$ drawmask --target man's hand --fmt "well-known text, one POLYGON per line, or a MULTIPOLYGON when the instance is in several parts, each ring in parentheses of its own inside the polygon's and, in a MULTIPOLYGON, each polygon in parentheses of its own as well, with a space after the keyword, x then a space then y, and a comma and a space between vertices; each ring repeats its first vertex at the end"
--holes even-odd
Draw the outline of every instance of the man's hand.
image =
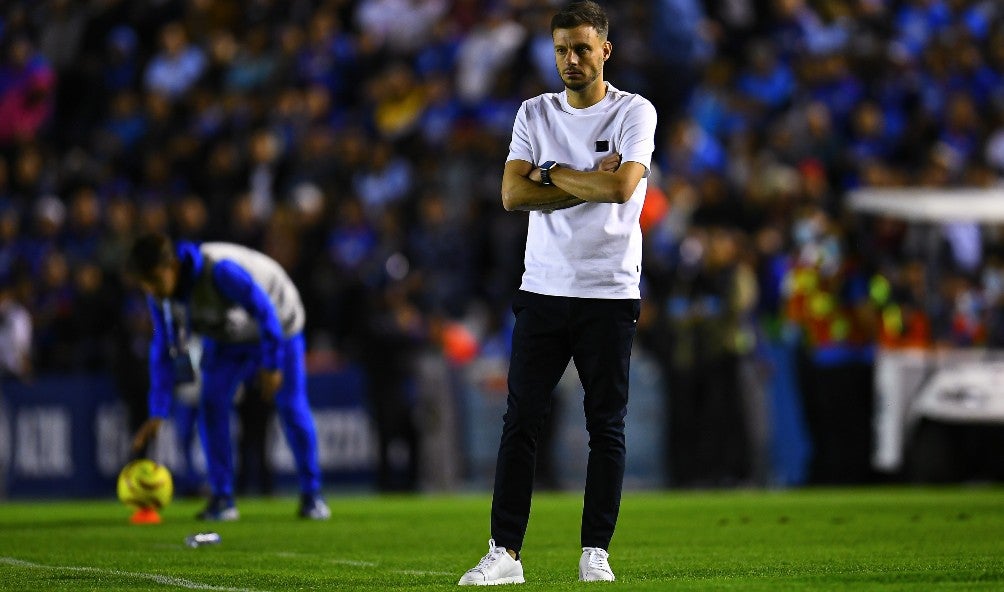
POLYGON ((258 381, 261 394, 262 400, 266 402, 272 402, 283 381, 283 373, 280 369, 271 370, 262 368, 258 375, 258 381))
POLYGON ((161 418, 151 417, 145 421, 137 431, 132 442, 132 450, 135 454, 141 452, 148 442, 158 433, 160 426, 163 421, 161 418))
POLYGON ((531 170, 527 176, 527 179, 533 182, 537 183, 541 183, 540 167, 534 166, 531 170))
POLYGON ((606 172, 615 172, 619 167, 621 163, 621 155, 615 152, 601 159, 598 170, 606 172))

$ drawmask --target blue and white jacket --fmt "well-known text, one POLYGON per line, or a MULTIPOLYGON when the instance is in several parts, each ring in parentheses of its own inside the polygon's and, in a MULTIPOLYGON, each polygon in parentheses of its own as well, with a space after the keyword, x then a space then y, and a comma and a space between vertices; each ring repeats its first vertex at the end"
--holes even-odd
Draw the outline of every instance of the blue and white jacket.
MULTIPOLYGON (((278 263, 260 252, 232 243, 205 243, 200 245, 178 241, 176 251, 180 264, 178 284, 171 301, 182 304, 188 316, 187 329, 203 336, 208 345, 249 347, 258 344, 261 349, 262 368, 270 369, 282 368, 283 341, 300 333, 305 323, 305 313, 298 291, 290 278, 278 263)), ((165 418, 169 415, 172 394, 174 390, 174 368, 170 351, 177 338, 176 329, 169 329, 162 302, 148 296, 148 304, 153 322, 153 334, 150 346, 150 367, 149 416, 165 418)))

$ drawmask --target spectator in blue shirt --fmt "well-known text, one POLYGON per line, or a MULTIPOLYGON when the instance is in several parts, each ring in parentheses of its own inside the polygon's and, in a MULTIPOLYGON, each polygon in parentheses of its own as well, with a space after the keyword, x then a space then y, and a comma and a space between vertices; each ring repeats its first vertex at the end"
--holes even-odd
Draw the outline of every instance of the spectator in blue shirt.
POLYGON ((950 25, 951 19, 951 13, 946 3, 941 0, 913 0, 904 3, 896 13, 894 20, 894 25, 896 42, 900 45, 912 56, 918 57, 929 43, 931 38, 950 25))
POLYGON ((796 80, 790 68, 778 59, 774 47, 767 41, 752 46, 749 53, 750 59, 749 67, 742 72, 737 81, 737 89, 741 95, 750 101, 766 115, 774 113, 789 103, 796 89, 796 80))
POLYGON ((162 51, 151 60, 145 72, 145 84, 149 91, 162 93, 173 99, 181 98, 192 88, 202 75, 207 66, 206 56, 200 48, 189 43, 184 27, 179 23, 169 23, 161 30, 162 51))

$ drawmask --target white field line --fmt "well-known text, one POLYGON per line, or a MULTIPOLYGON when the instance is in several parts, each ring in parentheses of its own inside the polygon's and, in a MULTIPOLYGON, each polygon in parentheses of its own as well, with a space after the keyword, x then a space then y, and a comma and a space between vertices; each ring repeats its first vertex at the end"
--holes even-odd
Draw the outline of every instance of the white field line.
POLYGON ((260 592, 252 589, 215 586, 196 582, 191 580, 158 574, 138 572, 131 572, 86 566, 57 566, 40 564, 9 557, 0 557, 0 564, 4 564, 17 567, 54 571, 82 572, 117 576, 151 581, 160 584, 195 590, 203 590, 217 592, 260 592))

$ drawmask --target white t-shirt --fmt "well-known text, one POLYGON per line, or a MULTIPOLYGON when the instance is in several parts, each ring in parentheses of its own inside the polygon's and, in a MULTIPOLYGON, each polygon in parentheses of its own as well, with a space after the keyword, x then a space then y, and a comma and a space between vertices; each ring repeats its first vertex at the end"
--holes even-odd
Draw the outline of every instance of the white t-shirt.
POLYGON ((517 114, 507 160, 523 160, 535 165, 554 159, 561 167, 584 171, 596 170, 601 160, 613 152, 621 154, 622 162, 635 161, 646 167, 645 177, 638 184, 631 198, 625 204, 587 203, 547 213, 538 211, 530 212, 521 290, 547 295, 610 299, 636 299, 640 297, 639 287, 642 252, 642 238, 639 220, 646 192, 657 120, 656 111, 650 102, 639 95, 618 90, 607 82, 607 93, 599 103, 583 109, 569 107, 566 92, 543 94, 523 102, 517 114))

